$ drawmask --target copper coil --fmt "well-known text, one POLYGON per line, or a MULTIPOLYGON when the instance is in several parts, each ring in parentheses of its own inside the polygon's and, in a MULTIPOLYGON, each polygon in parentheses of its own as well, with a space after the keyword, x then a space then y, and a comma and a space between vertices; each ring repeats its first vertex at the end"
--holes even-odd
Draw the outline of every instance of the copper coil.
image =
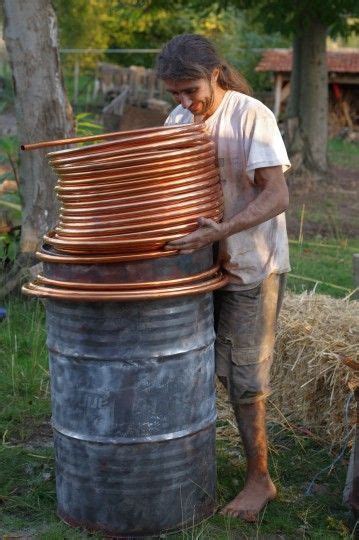
POLYGON ((150 186, 137 188, 126 188, 96 192, 81 194, 58 194, 58 198, 65 207, 82 207, 88 204, 93 204, 97 202, 105 204, 119 200, 123 202, 134 200, 139 201, 143 199, 167 196, 168 195, 184 193, 188 191, 192 191, 199 190, 203 188, 208 188, 219 183, 218 176, 216 172, 209 174, 208 173, 197 175, 192 177, 192 182, 187 182, 183 184, 164 183, 160 186, 150 186))
POLYGON ((28 145, 22 145, 22 149, 26 150, 48 146, 57 146, 63 144, 73 144, 92 140, 111 139, 103 143, 98 143, 95 145, 88 145, 75 148, 54 151, 47 154, 48 158, 51 159, 58 157, 76 155, 85 152, 92 148, 98 149, 110 147, 112 143, 116 143, 120 140, 136 137, 152 137, 159 131, 170 136, 172 132, 176 135, 181 133, 201 131, 205 130, 205 125, 203 124, 186 124, 166 126, 160 126, 135 130, 115 132, 92 136, 63 139, 28 145))
POLYGON ((129 241, 140 242, 159 237, 158 240, 165 236, 180 235, 184 235, 194 231, 197 227, 197 221, 187 223, 177 224, 173 226, 156 227, 146 230, 134 231, 128 227, 117 227, 116 229, 112 229, 110 233, 102 233, 101 231, 94 235, 84 235, 80 232, 77 231, 70 235, 65 235, 64 239, 60 229, 57 227, 51 236, 52 240, 57 239, 61 240, 65 239, 67 241, 73 245, 78 244, 85 244, 89 242, 101 242, 101 244, 111 243, 124 240, 129 241))
POLYGON ((217 171, 211 166, 207 166, 196 171, 192 170, 190 171, 178 172, 174 174, 169 174, 162 176, 158 176, 151 178, 141 178, 133 180, 122 179, 118 180, 115 179, 108 182, 91 183, 87 185, 74 186, 69 183, 65 186, 59 182, 55 189, 59 197, 70 194, 76 194, 81 195, 87 193, 99 193, 113 189, 123 191, 130 189, 141 190, 145 190, 157 188, 167 185, 171 185, 175 186, 190 183, 194 180, 202 178, 210 175, 217 171))
MULTIPOLYGON (((30 144, 21 144, 21 150, 27 151, 41 148, 83 143, 83 142, 105 140, 114 140, 120 137, 131 135, 138 133, 149 133, 157 130, 160 128, 158 127, 141 128, 136 130, 103 133, 96 135, 89 135, 85 136, 38 142, 30 144)), ((170 130, 176 128, 183 129, 193 124, 182 124, 180 125, 167 125, 161 126, 161 129, 166 129, 170 130)), ((65 152, 69 150, 70 149, 66 149, 65 152)), ((202 123, 201 127, 203 127, 202 123)))
POLYGON ((146 230, 141 229, 138 227, 139 230, 135 230, 130 226, 119 227, 106 231, 108 232, 98 231, 95 235, 85 234, 81 231, 77 231, 63 235, 61 228, 57 227, 54 229, 55 237, 63 240, 68 238, 70 240, 81 242, 82 240, 91 241, 98 241, 102 243, 115 238, 119 239, 123 237, 128 238, 136 238, 140 237, 142 239, 152 238, 152 236, 180 233, 184 235, 194 231, 197 226, 196 220, 188 223, 178 224, 171 226, 153 227, 146 230))
MULTIPOLYGON (((159 153, 157 149, 152 151, 140 152, 129 154, 118 152, 113 157, 104 157, 102 154, 99 159, 93 160, 89 163, 70 166, 79 171, 83 171, 110 168, 115 164, 121 165, 121 167, 133 167, 137 165, 145 165, 149 163, 156 163, 156 160, 171 162, 175 162, 179 158, 183 160, 193 159, 194 156, 200 157, 205 154, 211 155, 215 155, 214 143, 211 141, 199 146, 192 146, 188 148, 182 148, 181 151, 176 150, 164 150, 159 153)), ((53 163, 53 168, 59 172, 67 172, 69 165, 59 166, 53 163)))
POLYGON ((140 252, 128 254, 106 254, 90 255, 86 254, 76 255, 66 254, 59 252, 48 253, 44 251, 36 251, 36 258, 42 262, 51 263, 85 265, 90 264, 97 264, 95 265, 103 264, 125 262, 132 262, 166 257, 174 255, 179 251, 177 250, 156 250, 158 251, 146 252, 140 252))
POLYGON ((156 199, 151 199, 145 200, 141 197, 135 196, 126 198, 126 203, 124 198, 120 204, 115 204, 110 200, 101 202, 93 206, 68 204, 60 209, 63 215, 86 215, 91 214, 96 215, 108 212, 136 211, 140 211, 145 207, 154 209, 164 209, 170 204, 178 205, 186 201, 192 203, 197 197, 202 198, 216 197, 220 197, 221 192, 219 183, 217 183, 208 190, 199 190, 188 193, 179 194, 160 197, 156 199))
POLYGON ((117 291, 88 291, 72 289, 67 289, 55 288, 43 286, 35 281, 22 287, 22 292, 27 295, 45 298, 51 298, 75 301, 128 301, 149 300, 163 298, 178 297, 188 295, 207 293, 222 287, 228 283, 228 277, 219 272, 215 277, 206 280, 199 283, 195 283, 170 287, 161 289, 157 288, 158 287, 139 290, 117 291))
POLYGON ((76 167, 68 167, 64 170, 55 172, 60 176, 61 181, 69 181, 73 182, 78 180, 98 178, 114 176, 129 177, 133 175, 135 177, 153 175, 156 173, 172 173, 183 170, 198 170, 197 161, 201 161, 206 160, 207 164, 213 164, 215 167, 215 155, 211 152, 199 152, 189 157, 185 156, 183 160, 179 159, 176 163, 166 162, 162 162, 160 158, 160 153, 156 155, 159 157, 153 163, 149 162, 143 164, 124 167, 122 163, 113 162, 101 165, 100 169, 87 166, 85 171, 76 167))
POLYGON ((118 134, 102 143, 48 153, 50 164, 60 176, 56 190, 62 206, 58 226, 43 238, 68 260, 74 256, 87 257, 126 257, 122 260, 137 260, 131 257, 148 258, 154 256, 165 256, 163 248, 169 242, 197 229, 199 216, 205 216, 219 222, 223 215, 223 202, 218 173, 215 163, 214 145, 207 134, 204 125, 189 124, 185 126, 162 127, 118 134))
POLYGON ((223 215, 223 203, 217 200, 216 201, 201 205, 201 209, 194 209, 193 206, 174 211, 170 209, 160 212, 153 213, 151 208, 147 215, 144 215, 140 212, 129 214, 121 214, 120 216, 115 214, 105 215, 95 218, 92 216, 82 216, 76 219, 72 216, 60 216, 59 227, 65 229, 72 228, 79 231, 94 228, 99 230, 124 225, 131 225, 134 229, 145 230, 152 226, 155 223, 165 223, 169 225, 177 223, 182 223, 197 220, 201 216, 214 219, 219 222, 223 215))
POLYGON ((75 282, 61 281, 48 278, 40 274, 35 281, 41 285, 45 285, 67 289, 71 288, 92 291, 107 291, 111 290, 118 291, 141 289, 157 288, 170 287, 179 285, 183 285, 205 280, 218 273, 220 269, 220 265, 214 265, 209 269, 200 273, 180 278, 165 280, 152 281, 148 282, 104 283, 95 283, 75 282))
POLYGON ((154 150, 159 151, 174 148, 190 147, 200 145, 204 143, 208 143, 209 139, 207 135, 204 132, 196 134, 192 133, 178 137, 168 138, 167 136, 159 137, 155 142, 142 142, 138 144, 135 139, 132 143, 126 145, 124 141, 114 142, 113 149, 110 151, 105 151, 97 152, 98 149, 93 146, 89 148, 90 152, 71 157, 52 159, 50 159, 50 164, 56 171, 59 166, 70 165, 80 163, 84 161, 90 162, 92 157, 95 159, 107 156, 116 156, 116 154, 121 153, 121 148, 125 146, 124 150, 129 154, 154 150))
POLYGON ((165 226, 143 230, 133 230, 133 227, 113 228, 105 232, 101 231, 97 231, 93 234, 76 231, 72 233, 63 234, 61 228, 56 227, 54 231, 56 239, 60 239, 64 241, 76 241, 80 243, 85 241, 88 242, 99 242, 103 244, 111 240, 120 240, 124 238, 128 239, 141 237, 144 241, 153 237, 174 234, 178 233, 184 235, 188 234, 196 230, 198 223, 194 222, 180 224, 182 225, 177 224, 174 226, 165 226))
POLYGON ((177 217, 165 220, 155 221, 151 220, 148 222, 137 222, 129 224, 127 219, 120 222, 110 222, 111 226, 101 224, 96 226, 88 227, 88 225, 84 225, 72 224, 72 227, 67 227, 66 224, 59 222, 55 229, 56 234, 63 237, 66 236, 93 236, 100 235, 117 234, 129 231, 145 231, 149 229, 174 226, 178 226, 182 223, 187 223, 190 225, 197 226, 199 216, 213 219, 217 222, 220 218, 222 213, 222 208, 218 208, 213 210, 205 212, 205 211, 192 215, 181 217, 177 217))
POLYGON ((81 212, 69 211, 61 207, 60 218, 63 223, 71 224, 84 223, 86 224, 101 223, 118 218, 131 220, 139 222, 151 219, 161 219, 169 216, 173 217, 187 215, 192 212, 196 213, 205 208, 215 208, 223 207, 223 203, 217 193, 209 195, 206 195, 194 201, 190 200, 182 202, 181 207, 175 202, 164 206, 162 205, 152 208, 138 208, 136 207, 125 210, 121 209, 118 212, 118 208, 112 209, 107 208, 108 213, 96 214, 88 214, 81 212))
POLYGON ((122 237, 119 239, 115 237, 111 240, 107 240, 99 239, 101 241, 85 240, 62 239, 51 237, 49 231, 49 235, 44 235, 44 241, 55 248, 59 252, 76 255, 85 254, 95 254, 99 253, 108 254, 120 254, 124 255, 132 253, 142 252, 143 253, 157 251, 162 251, 165 245, 172 240, 175 240, 183 236, 183 234, 171 234, 155 237, 151 237, 147 239, 139 238, 133 238, 129 239, 122 237))
MULTIPOLYGON (((195 170, 179 172, 174 174, 162 176, 157 176, 152 178, 136 179, 117 180, 111 178, 111 182, 106 182, 92 183, 88 185, 78 185, 74 186, 70 184, 64 186, 59 182, 55 189, 56 192, 61 195, 71 194, 75 193, 80 195, 83 193, 101 192, 112 189, 124 189, 126 186, 135 189, 144 189, 157 187, 168 184, 177 185, 183 184, 191 182, 193 178, 199 174, 195 170)), ((197 168, 202 174, 205 175, 212 173, 214 169, 212 164, 197 168)))
POLYGON ((70 177, 69 175, 63 175, 59 178, 58 185, 61 187, 96 185, 101 182, 116 181, 116 183, 128 180, 139 181, 152 180, 158 177, 172 176, 176 174, 192 174, 204 167, 212 166, 215 170, 215 164, 212 157, 201 160, 197 160, 184 164, 180 164, 167 167, 161 166, 152 168, 140 168, 136 171, 129 172, 122 169, 115 169, 111 171, 105 171, 98 173, 80 173, 70 177))
MULTIPOLYGON (((117 153, 113 156, 94 159, 87 165, 78 165, 79 170, 86 170, 90 168, 94 169, 104 165, 111 165, 116 161, 124 167, 131 167, 137 165, 149 164, 149 162, 154 163, 160 159, 163 162, 176 163, 179 158, 181 161, 190 160, 193 155, 199 156, 206 154, 215 155, 214 143, 210 141, 208 142, 197 146, 172 150, 164 150, 159 153, 157 149, 152 151, 142 152, 127 154, 117 153)), ((67 166, 65 164, 64 170, 65 172, 67 166)))

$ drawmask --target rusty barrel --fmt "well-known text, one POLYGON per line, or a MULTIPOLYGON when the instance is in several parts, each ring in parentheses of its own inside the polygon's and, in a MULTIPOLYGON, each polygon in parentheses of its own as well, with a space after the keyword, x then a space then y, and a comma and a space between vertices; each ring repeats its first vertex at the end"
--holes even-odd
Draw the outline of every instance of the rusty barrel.
MULTIPOLYGON (((52 394, 53 424, 56 459, 58 514, 67 523, 119 537, 140 537, 183 528, 199 522, 213 513, 215 498, 215 416, 213 307, 211 292, 196 295, 131 302, 79 302, 49 298, 45 300, 52 394)), ((155 276, 162 278, 180 278, 205 271, 214 263, 210 246, 190 255, 178 255, 160 259, 103 265, 44 263, 44 275, 52 279, 84 282, 149 281, 155 276)))

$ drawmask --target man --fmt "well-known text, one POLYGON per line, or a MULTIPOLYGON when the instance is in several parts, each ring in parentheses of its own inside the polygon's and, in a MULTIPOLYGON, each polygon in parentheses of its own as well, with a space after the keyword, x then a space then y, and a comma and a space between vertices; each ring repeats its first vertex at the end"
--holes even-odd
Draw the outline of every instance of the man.
POLYGON ((241 75, 219 57, 212 43, 203 37, 195 34, 184 34, 175 37, 164 46, 157 60, 157 74, 179 105, 169 115, 166 124, 204 122, 208 132, 216 143, 217 157, 224 197, 224 220, 219 224, 207 218, 200 218, 198 231, 169 243, 166 247, 188 253, 214 242, 219 242, 219 259, 231 278, 229 285, 215 294, 216 354, 216 373, 228 390, 244 446, 247 462, 247 475, 244 488, 221 512, 226 515, 254 521, 265 504, 276 496, 276 489, 268 473, 265 419, 265 398, 270 394, 269 383, 277 317, 280 309, 286 274, 289 270, 288 245, 284 212, 288 205, 288 192, 283 172, 291 166, 274 117, 270 110, 257 100, 249 96, 249 87, 241 75))

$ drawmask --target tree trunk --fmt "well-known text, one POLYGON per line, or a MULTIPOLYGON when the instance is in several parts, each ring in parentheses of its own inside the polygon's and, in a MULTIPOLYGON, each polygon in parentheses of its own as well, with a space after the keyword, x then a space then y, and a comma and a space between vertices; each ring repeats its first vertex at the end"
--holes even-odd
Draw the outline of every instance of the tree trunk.
POLYGON ((287 118, 297 118, 299 115, 299 107, 300 85, 301 63, 301 38, 299 35, 295 35, 293 39, 292 50, 292 68, 290 82, 290 94, 287 105, 286 114, 287 118))
POLYGON ((313 20, 298 28, 293 40, 293 59, 291 77, 291 90, 286 112, 286 142, 294 171, 300 173, 324 173, 327 169, 327 143, 328 121, 328 81, 326 55, 326 27, 317 21, 313 20))
POLYGON ((299 119, 299 125, 304 144, 304 164, 308 169, 323 172, 327 170, 327 149, 328 127, 328 79, 326 53, 326 41, 327 27, 317 20, 310 20, 305 26, 302 31, 300 42, 301 49, 300 74, 299 119))
POLYGON ((301 38, 299 34, 294 36, 292 50, 292 68, 290 82, 290 93, 286 109, 285 130, 285 142, 287 146, 292 165, 292 170, 300 173, 303 163, 304 144, 299 127, 300 106, 301 68, 301 38))
MULTIPOLYGON (((60 68, 60 62, 58 49, 57 22, 50 0, 4 0, 5 28, 5 40, 12 69, 19 140, 23 143, 62 138, 72 135, 73 127, 72 110, 67 100, 60 68)), ((55 225, 57 210, 57 204, 53 189, 56 182, 56 177, 47 164, 46 150, 36 150, 28 153, 23 152, 20 157, 20 189, 23 203, 22 220, 21 247, 22 253, 30 253, 35 251, 43 234, 55 225)))

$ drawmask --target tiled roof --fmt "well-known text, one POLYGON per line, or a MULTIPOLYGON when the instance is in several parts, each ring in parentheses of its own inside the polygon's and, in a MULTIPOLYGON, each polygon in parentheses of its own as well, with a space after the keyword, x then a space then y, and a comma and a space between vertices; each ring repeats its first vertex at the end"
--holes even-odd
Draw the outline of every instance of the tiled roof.
MULTIPOLYGON (((359 73, 359 49, 350 49, 344 50, 336 51, 327 51, 328 72, 355 73, 359 73)), ((264 52, 260 61, 256 67, 256 71, 290 72, 292 65, 292 49, 269 49, 264 52)))

